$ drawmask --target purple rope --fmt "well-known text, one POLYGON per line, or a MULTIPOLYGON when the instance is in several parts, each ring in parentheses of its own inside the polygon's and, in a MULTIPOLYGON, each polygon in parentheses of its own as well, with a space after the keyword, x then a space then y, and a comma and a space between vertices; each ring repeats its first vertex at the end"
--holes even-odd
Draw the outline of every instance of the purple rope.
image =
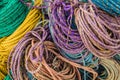
POLYGON ((72 3, 67 3, 66 1, 66 3, 59 0, 55 0, 53 3, 53 4, 51 8, 51 16, 50 14, 51 18, 50 21, 52 21, 51 24, 50 28, 52 36, 53 36, 53 39, 57 46, 58 46, 66 52, 69 53, 73 54, 78 53, 84 50, 85 48, 80 36, 77 30, 78 29, 72 29, 71 27, 73 15, 74 14, 72 5, 70 4, 72 3))
POLYGON ((111 57, 119 53, 120 51, 120 17, 115 17, 110 15, 89 3, 84 3, 86 4, 82 4, 76 9, 75 14, 75 19, 80 35, 83 42, 86 48, 90 51, 95 55, 98 57, 111 57))

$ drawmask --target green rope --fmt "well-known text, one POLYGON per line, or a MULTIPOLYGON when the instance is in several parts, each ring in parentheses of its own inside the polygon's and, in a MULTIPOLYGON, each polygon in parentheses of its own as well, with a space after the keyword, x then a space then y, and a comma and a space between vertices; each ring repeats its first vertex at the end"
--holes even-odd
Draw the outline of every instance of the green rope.
MULTIPOLYGON (((28 80, 36 80, 33 76, 33 75, 28 72, 27 71, 28 80)), ((5 80, 14 80, 9 76, 11 75, 7 75, 4 79, 5 80)))
POLYGON ((8 75, 3 79, 6 80, 12 80, 10 76, 8 75))
POLYGON ((0 3, 0 38, 7 36, 8 36, 13 33, 16 29, 24 20, 29 10, 28 10, 27 6, 22 3, 18 0, 1 0, 0 3))

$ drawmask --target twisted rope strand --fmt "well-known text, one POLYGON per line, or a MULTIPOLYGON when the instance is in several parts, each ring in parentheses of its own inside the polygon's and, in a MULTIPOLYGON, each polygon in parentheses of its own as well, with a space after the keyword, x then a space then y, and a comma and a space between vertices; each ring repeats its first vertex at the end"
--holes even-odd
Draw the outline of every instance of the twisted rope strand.
POLYGON ((119 53, 120 51, 120 43, 119 45, 120 39, 120 17, 116 17, 118 18, 109 15, 106 13, 102 11, 98 8, 97 8, 89 3, 84 3, 79 6, 79 8, 76 8, 75 13, 75 21, 77 25, 77 27, 79 31, 81 38, 86 48, 90 51, 95 55, 98 57, 111 57, 119 53))
POLYGON ((82 42, 79 34, 78 33, 77 29, 73 29, 75 28, 75 25, 71 26, 72 25, 73 15, 74 17, 73 12, 73 6, 72 8, 71 3, 66 3, 59 0, 55 0, 53 3, 52 7, 51 8, 51 13, 50 17, 51 15, 50 21, 51 19, 50 28, 53 39, 57 46, 58 46, 66 52, 69 53, 73 54, 78 53, 85 49, 85 48, 82 42))
MULTIPOLYGON (((23 36, 29 31, 34 28, 38 21, 39 21, 40 17, 42 17, 42 15, 40 11, 36 9, 32 9, 28 14, 25 20, 24 21, 17 29, 13 34, 8 37, 2 38, 0 41, 1 41, 0 44, 0 54, 1 52, 0 57, 0 61, 1 59, 0 66, 0 79, 3 79, 4 77, 5 74, 6 76, 7 70, 7 64, 6 64, 8 59, 7 59, 9 54, 12 49, 23 36)), ((36 0, 34 5, 41 5, 42 3, 42 1, 36 0)))
POLYGON ((26 17, 26 15, 27 15, 29 11, 27 7, 24 5, 18 0, 9 0, 5 1, 7 0, 3 0, 1 1, 0 2, 0 38, 8 36, 14 32, 19 25, 23 22, 26 17))
MULTIPOLYGON (((9 58, 8 69, 12 71, 12 75, 13 79, 20 79, 22 80, 24 76, 20 75, 25 73, 26 70, 32 74, 37 79, 46 80, 44 79, 63 80, 69 79, 74 80, 76 79, 81 80, 80 74, 77 68, 80 68, 85 70, 91 73, 93 73, 93 79, 95 79, 97 75, 97 73, 92 69, 88 67, 85 67, 81 65, 70 61, 64 58, 60 55, 58 50, 55 46, 53 42, 51 42, 51 40, 49 36, 49 33, 48 26, 43 28, 39 27, 38 27, 32 31, 26 34, 26 35, 18 44, 11 53, 9 58), (22 65, 22 62, 26 62, 24 63, 22 65), (22 70, 21 68, 22 66, 22 70)), ((26 75, 25 77, 27 77, 26 75)))

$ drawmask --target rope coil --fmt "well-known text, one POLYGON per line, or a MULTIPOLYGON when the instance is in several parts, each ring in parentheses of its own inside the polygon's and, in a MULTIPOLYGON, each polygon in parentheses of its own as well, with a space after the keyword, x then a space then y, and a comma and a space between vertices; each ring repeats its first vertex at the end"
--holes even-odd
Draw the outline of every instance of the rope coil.
POLYGON ((119 41, 120 37, 120 17, 117 17, 111 16, 104 12, 98 8, 97 8, 89 3, 84 3, 86 4, 81 4, 77 9, 76 7, 75 14, 75 21, 79 32, 82 40, 86 48, 90 51, 95 55, 98 57, 102 57, 101 58, 105 57, 109 58, 107 57, 112 57, 120 52, 120 43, 119 45, 120 39, 119 41))
POLYGON ((107 12, 112 15, 119 16, 120 16, 120 1, 118 0, 91 0, 95 5, 99 7, 103 10, 107 12))
MULTIPOLYGON (((0 60, 1 60, 0 65, 0 79, 3 79, 4 77, 7 73, 7 60, 9 59, 7 59, 10 52, 17 43, 26 33, 32 29, 33 29, 40 19, 40 17, 41 19, 43 15, 42 14, 39 10, 35 9, 34 9, 30 10, 30 11, 27 16, 23 23, 19 26, 15 32, 9 36, 4 38, 1 38, 0 47, 0 54, 1 52, 0 57, 1 55, 0 60)), ((40 0, 36 0, 34 5, 41 5, 42 3, 42 1, 40 0)))
POLYGON ((81 66, 80 64, 74 63, 64 58, 60 55, 58 50, 55 46, 55 45, 51 40, 49 36, 49 32, 48 27, 43 27, 45 28, 39 27, 37 27, 32 31, 26 34, 24 38, 20 41, 11 53, 9 58, 8 69, 12 71, 12 75, 13 79, 23 79, 23 77, 28 77, 26 76, 22 76, 23 74, 25 75, 25 71, 27 70, 29 72, 37 79, 45 80, 46 79, 61 80, 68 79, 75 80, 77 78, 79 80, 81 80, 80 74, 78 70, 78 68, 83 69, 93 74, 93 79, 95 79, 97 75, 97 73, 92 69, 88 67, 81 66), (21 63, 24 62, 26 63, 21 63), (21 68, 22 66, 22 70, 21 68))
POLYGON ((65 3, 59 0, 55 1, 57 0, 55 0, 53 3, 51 10, 50 21, 51 21, 50 26, 51 34, 53 38, 53 39, 57 46, 58 46, 66 52, 69 53, 73 54, 78 53, 84 50, 85 48, 83 44, 79 34, 78 33, 77 29, 73 29, 75 28, 75 25, 72 25, 73 16, 75 16, 71 14, 73 14, 73 6, 72 8, 71 3, 65 3))
POLYGON ((8 36, 14 32, 17 28, 24 20, 25 19, 27 14, 28 14, 29 10, 28 10, 27 6, 23 5, 19 0, 9 0, 5 1, 7 0, 4 0, 0 1, 0 38, 8 36))

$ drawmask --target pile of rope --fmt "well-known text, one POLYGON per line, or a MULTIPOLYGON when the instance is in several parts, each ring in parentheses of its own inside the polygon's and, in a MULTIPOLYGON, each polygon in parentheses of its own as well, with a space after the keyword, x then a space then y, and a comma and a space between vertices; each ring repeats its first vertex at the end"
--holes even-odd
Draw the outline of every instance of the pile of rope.
POLYGON ((120 5, 118 0, 78 0, 6 0, 1 0, 0 3, 0 61, 0 80, 58 80, 120 80, 120 34, 120 5))
MULTIPOLYGON (((0 57, 0 80, 1 78, 2 80, 7 73, 7 63, 8 57, 11 51, 18 42, 28 31, 32 30, 39 21, 41 18, 42 20, 42 12, 37 9, 31 9, 29 13, 27 15, 25 19, 21 25, 14 31, 15 32, 10 35, 11 36, 5 37, 0 39, 0 54, 1 52, 0 57)), ((34 5, 41 5, 42 3, 42 1, 40 0, 36 0, 34 5)))
POLYGON ((54 43, 53 43, 49 32, 50 32, 47 25, 44 27, 38 27, 26 34, 23 38, 17 45, 13 50, 10 55, 9 57, 9 61, 8 66, 9 72, 11 71, 13 80, 14 79, 21 80, 25 80, 29 78, 27 74, 27 72, 31 73, 34 77, 34 78, 42 80, 46 80, 50 79, 55 80, 74 80, 76 79, 81 80, 81 76, 79 71, 78 68, 83 69, 93 74, 93 79, 95 79, 97 75, 97 74, 92 68, 86 67, 76 63, 72 62, 61 56, 59 50, 56 48, 54 43))
POLYGON ((26 17, 26 16, 29 11, 29 9, 23 4, 18 0, 1 0, 0 3, 0 38, 7 36, 8 36, 13 33, 24 20, 26 17))

